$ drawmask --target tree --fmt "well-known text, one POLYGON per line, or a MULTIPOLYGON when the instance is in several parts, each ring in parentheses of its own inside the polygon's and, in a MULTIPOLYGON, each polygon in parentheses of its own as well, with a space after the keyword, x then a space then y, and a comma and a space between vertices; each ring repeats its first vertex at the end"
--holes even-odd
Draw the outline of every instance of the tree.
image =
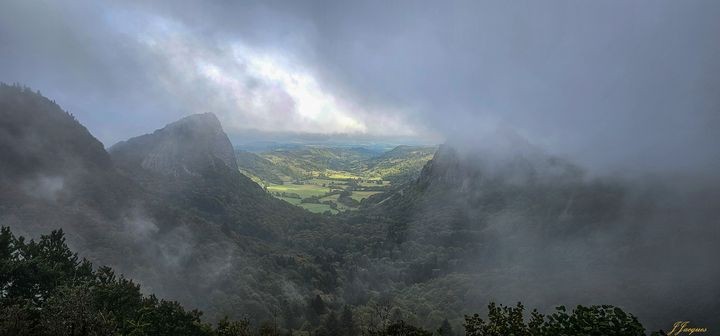
POLYGON ((353 314, 349 306, 345 305, 342 311, 340 318, 340 325, 341 331, 343 335, 353 336, 357 335, 358 331, 353 318, 353 314))
POLYGON ((23 237, 14 237, 8 228, 0 226, 0 335, 189 335, 234 335, 214 330, 210 325, 201 321, 201 312, 196 310, 186 311, 178 302, 161 300, 152 295, 144 296, 140 290, 140 286, 121 276, 117 278, 111 268, 101 267, 94 271, 91 264, 85 260, 81 260, 68 248, 62 230, 54 231, 49 235, 44 235, 37 241, 26 242, 23 237))
POLYGON ((280 333, 277 328, 273 323, 267 321, 263 323, 262 324, 258 330, 258 335, 261 336, 280 336, 280 333))
POLYGON ((403 321, 398 321, 389 325, 383 330, 379 332, 370 332, 371 335, 378 336, 432 336, 432 333, 424 329, 407 324, 403 321))
POLYGON ((326 335, 342 335, 340 323, 339 322, 337 316, 334 312, 330 312, 327 316, 323 328, 326 335))
POLYGON ((326 307, 324 302, 318 293, 311 301, 310 305, 316 314, 320 315, 324 313, 325 313, 326 307))
POLYGON ((111 316, 110 312, 97 309, 93 305, 93 300, 92 289, 86 284, 78 286, 59 288, 56 294, 48 299, 43 305, 42 316, 40 320, 43 330, 48 331, 56 335, 97 335, 97 336, 114 334, 117 330, 116 321, 111 316))
POLYGON ((217 336, 248 336, 252 335, 252 331, 250 330, 250 326, 249 321, 245 320, 235 321, 231 321, 226 317, 225 317, 219 321, 216 330, 217 336))
POLYGON ((305 316, 308 321, 313 325, 317 325, 320 321, 320 315, 324 314, 326 308, 324 302, 320 296, 316 295, 315 297, 309 300, 306 310, 305 316))
POLYGON ((454 336, 454 333, 450 324, 448 320, 444 319, 441 325, 438 329, 436 333, 440 336, 454 336))
POLYGON ((583 336, 641 336, 645 334, 644 328, 633 315, 626 313, 619 308, 607 305, 586 307, 578 305, 569 315, 563 306, 556 308, 556 312, 546 317, 534 310, 531 314, 530 321, 526 324, 523 317, 524 307, 520 302, 514 307, 498 306, 491 302, 488 308, 488 321, 481 319, 478 314, 465 317, 465 328, 467 336, 502 336, 506 335, 527 336, 560 336, 564 335, 583 336))

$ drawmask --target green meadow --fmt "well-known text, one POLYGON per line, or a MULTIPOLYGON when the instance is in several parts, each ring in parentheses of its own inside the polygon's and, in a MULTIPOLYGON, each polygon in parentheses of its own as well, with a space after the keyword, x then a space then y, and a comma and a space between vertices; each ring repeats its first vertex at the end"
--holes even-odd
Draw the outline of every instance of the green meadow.
POLYGON ((287 202, 315 213, 334 213, 356 210, 360 207, 362 201, 376 194, 387 191, 394 185, 404 183, 415 178, 424 164, 432 157, 435 147, 423 147, 399 146, 388 151, 379 153, 360 148, 309 146, 282 148, 259 153, 237 151, 238 165, 241 172, 263 187, 270 194, 287 202))
POLYGON ((343 176, 343 179, 329 178, 312 178, 301 181, 286 181, 281 184, 275 184, 260 180, 256 182, 264 186, 268 192, 274 196, 294 205, 302 207, 309 211, 317 213, 324 213, 328 211, 333 214, 343 211, 357 209, 360 202, 364 199, 376 194, 380 193, 391 186, 391 182, 385 181, 381 184, 374 181, 368 182, 356 182, 354 186, 350 186, 347 180, 347 175, 338 174, 332 176, 343 176), (354 205, 345 204, 339 200, 341 191, 351 192, 349 197, 359 203, 354 205), (312 197, 317 197, 319 203, 302 202, 303 200, 312 197), (331 201, 335 204, 334 208, 321 202, 331 201), (372 190, 362 190, 367 188, 375 188, 372 190), (374 190, 381 188, 383 190, 374 190))

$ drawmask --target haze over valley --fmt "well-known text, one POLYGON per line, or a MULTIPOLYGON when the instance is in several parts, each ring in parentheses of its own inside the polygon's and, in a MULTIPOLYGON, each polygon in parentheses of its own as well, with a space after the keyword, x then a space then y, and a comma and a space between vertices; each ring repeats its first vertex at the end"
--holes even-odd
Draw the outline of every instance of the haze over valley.
POLYGON ((35 2, 10 0, 0 8, 0 335, 438 335, 442 336, 683 335, 683 326, 710 335, 720 327, 720 265, 712 258, 720 253, 720 118, 720 47, 713 41, 720 29, 720 6, 710 2, 645 1, 589 3, 553 1, 543 3, 471 2, 254 2, 35 2))

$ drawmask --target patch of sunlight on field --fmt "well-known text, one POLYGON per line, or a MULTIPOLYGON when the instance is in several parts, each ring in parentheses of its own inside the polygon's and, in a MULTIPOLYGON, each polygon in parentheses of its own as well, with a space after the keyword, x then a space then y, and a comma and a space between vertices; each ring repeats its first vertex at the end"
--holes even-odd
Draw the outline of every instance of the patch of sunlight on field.
POLYGON ((353 191, 351 197, 352 198, 358 201, 362 201, 361 200, 376 194, 381 193, 380 191, 353 191))
POLYGON ((330 172, 325 175, 330 179, 351 179, 360 178, 359 176, 345 172, 330 172))
POLYGON ((304 182, 309 183, 321 186, 324 184, 327 186, 335 185, 336 186, 346 186, 347 182, 339 180, 335 180, 318 178, 314 178, 306 181, 304 182))
POLYGON ((337 202, 337 200, 339 196, 339 194, 335 194, 333 195, 332 195, 321 198, 320 199, 321 202, 331 200, 329 201, 337 202))
POLYGON ((267 190, 272 193, 278 192, 293 193, 298 194, 301 198, 305 198, 313 196, 320 196, 327 192, 328 188, 313 184, 291 184, 290 183, 281 185, 271 184, 267 185, 267 190))
MULTIPOLYGON (((302 207, 309 211, 317 213, 323 213, 329 210, 334 214, 340 211, 352 210, 356 210, 356 207, 350 207, 338 202, 338 194, 322 197, 333 190, 337 192, 343 190, 348 187, 348 183, 343 179, 359 178, 349 173, 333 171, 332 174, 311 178, 303 181, 303 184, 295 184, 288 182, 281 185, 264 182, 268 192, 274 196, 294 205, 302 207), (321 197, 319 202, 328 201, 334 201, 337 205, 337 209, 332 209, 328 204, 301 203, 301 199, 314 196, 321 197), (284 197, 275 193, 285 193, 288 197, 291 193, 296 195, 300 198, 284 197)), ((382 191, 352 191, 351 197, 358 202, 382 191)), ((378 184, 374 181, 364 181, 358 184, 362 187, 376 187, 387 188, 392 184, 388 181, 384 181, 382 184, 378 184)))
POLYGON ((391 182, 389 181, 382 181, 382 183, 378 184, 376 181, 378 180, 374 180, 370 181, 364 181, 358 184, 363 187, 387 187, 391 185, 391 182))

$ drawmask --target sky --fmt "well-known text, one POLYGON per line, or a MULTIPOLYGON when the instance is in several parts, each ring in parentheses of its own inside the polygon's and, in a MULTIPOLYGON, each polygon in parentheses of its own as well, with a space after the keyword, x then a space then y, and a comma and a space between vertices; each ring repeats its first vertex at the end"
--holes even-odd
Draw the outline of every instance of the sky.
POLYGON ((364 138, 476 142, 499 127, 512 129, 538 146, 596 168, 681 171, 720 171, 720 2, 712 0, 665 1, 219 1, 36 1, 10 0, 0 2, 0 82, 18 82, 38 90, 71 112, 106 145, 148 132, 191 113, 215 112, 230 137, 267 132, 325 135, 342 134, 364 138))

